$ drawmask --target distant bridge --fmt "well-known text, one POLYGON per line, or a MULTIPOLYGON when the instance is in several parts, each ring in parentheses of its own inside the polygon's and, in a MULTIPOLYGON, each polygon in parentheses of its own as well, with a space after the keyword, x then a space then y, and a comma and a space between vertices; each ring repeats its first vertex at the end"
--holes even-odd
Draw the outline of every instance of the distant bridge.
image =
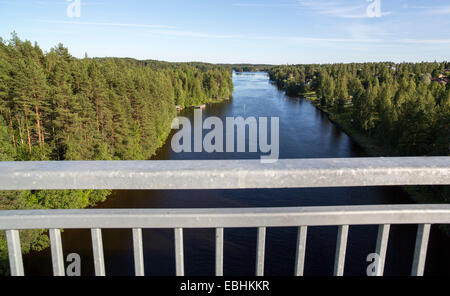
MULTIPOLYGON (((388 205, 225 209, 125 209, 45 210, 22 210, 0 211, 0 230, 6 230, 11 274, 17 276, 24 275, 19 230, 26 229, 49 229, 53 269, 54 275, 62 277, 65 273, 60 229, 91 229, 95 271, 98 276, 105 275, 101 228, 132 229, 133 237, 135 275, 144 276, 142 228, 173 228, 175 235, 175 255, 176 275, 184 276, 183 228, 216 228, 216 275, 223 276, 223 258, 224 228, 257 228, 257 253, 255 273, 258 277, 264 275, 264 270, 266 227, 298 227, 295 266, 295 276, 303 275, 308 227, 337 225, 339 229, 336 247, 334 275, 343 276, 348 233, 350 225, 379 225, 377 241, 375 252, 380 256, 376 275, 383 275, 390 225, 395 224, 418 224, 418 229, 411 274, 422 276, 424 272, 430 228, 432 224, 450 224, 450 204, 437 204, 433 205, 388 205)), ((421 157, 417 158, 284 159, 272 164, 261 164, 259 160, 135 161, 11 162, 0 162, 0 190, 125 189, 245 189, 258 188, 304 188, 421 185, 450 185, 450 157, 421 157)))

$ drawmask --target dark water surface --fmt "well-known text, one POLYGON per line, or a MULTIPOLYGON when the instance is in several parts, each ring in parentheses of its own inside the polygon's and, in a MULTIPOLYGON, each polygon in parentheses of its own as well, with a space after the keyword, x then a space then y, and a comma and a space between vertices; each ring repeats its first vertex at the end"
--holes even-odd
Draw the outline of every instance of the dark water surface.
MULTIPOLYGON (((270 117, 275 116, 280 118, 280 158, 323 158, 366 157, 365 153, 349 137, 330 122, 327 117, 306 100, 288 97, 271 83, 266 73, 243 73, 234 76, 234 92, 232 101, 210 105, 203 111, 203 116, 216 116, 220 118, 241 116, 270 117)), ((386 204, 397 204, 412 203, 401 189, 390 187, 362 188, 289 189, 257 190, 151 191, 116 191, 98 208, 205 208, 262 207, 386 204)), ((256 241, 256 229, 225 229, 224 258, 224 275, 253 275, 255 271, 256 241)), ((204 229, 184 229, 185 275, 214 275, 215 230, 204 229)), ((145 269, 147 275, 175 275, 174 238, 173 229, 161 230, 144 229, 143 233, 145 269)), ((294 271, 296 228, 267 228, 265 275, 292 275, 294 271)), ((311 227, 308 231, 305 271, 305 275, 332 275, 337 232, 337 227, 311 227)), ((107 275, 133 275, 134 271, 131 230, 102 230, 107 275)), ((406 275, 410 273, 417 226, 391 226, 385 270, 385 275, 406 275)), ((345 275, 365 275, 368 264, 366 260, 367 255, 374 252, 377 234, 377 226, 350 226, 345 271, 345 275)), ((77 252, 81 257, 82 275, 94 275, 90 230, 65 230, 62 235, 64 255, 77 252)), ((450 274, 450 240, 433 226, 431 235, 425 274, 450 274)), ((182 159, 230 159, 259 158, 259 153, 174 153, 170 147, 170 137, 165 146, 160 149, 155 159, 173 160, 182 159)), ((52 274, 50 249, 40 252, 24 256, 25 274, 52 274)), ((180 114, 193 120, 193 109, 188 109, 180 114)))

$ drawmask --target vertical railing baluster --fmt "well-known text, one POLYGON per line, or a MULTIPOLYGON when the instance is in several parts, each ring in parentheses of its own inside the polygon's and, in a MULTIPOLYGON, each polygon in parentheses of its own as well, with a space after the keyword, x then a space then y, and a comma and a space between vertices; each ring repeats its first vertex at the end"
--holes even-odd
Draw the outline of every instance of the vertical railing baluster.
POLYGON ((184 257, 183 236, 183 229, 181 228, 175 228, 175 249, 176 269, 176 275, 179 276, 184 276, 184 257))
POLYGON ((144 265, 143 252, 143 248, 142 229, 140 228, 135 228, 132 230, 133 238, 134 259, 135 269, 135 275, 138 276, 144 276, 145 274, 144 265))
POLYGON ((65 275, 64 264, 63 253, 61 237, 61 233, 60 229, 49 229, 50 240, 51 246, 51 252, 52 260, 53 272, 54 276, 63 276, 65 275))
POLYGON ((426 259, 428 244, 430 232, 431 224, 423 224, 418 226, 418 228, 415 246, 414 256, 411 275, 416 276, 423 276, 424 274, 426 259))
POLYGON ((257 239, 257 249, 256 272, 256 276, 263 276, 264 274, 264 264, 265 250, 265 246, 266 228, 264 227, 260 227, 258 228, 257 239))
POLYGON ((10 264, 10 271, 12 276, 24 276, 24 270, 23 265, 21 248, 19 232, 18 230, 6 230, 6 234, 9 260, 10 264))
POLYGON ((224 229, 222 228, 216 228, 216 257, 216 276, 223 276, 223 257, 224 253, 223 249, 224 241, 224 229))
POLYGON ((101 229, 95 228, 97 229, 91 229, 92 242, 93 248, 93 255, 94 259, 95 275, 98 276, 105 276, 105 271, 104 258, 103 247, 101 229))
POLYGON ((378 261, 377 267, 376 265, 375 275, 378 276, 383 276, 384 272, 385 263, 387 250, 388 241, 389 237, 390 226, 389 224, 385 224, 383 225, 379 225, 379 227, 377 237, 376 253, 379 257, 377 263, 378 261))
POLYGON ((339 226, 338 233, 336 251, 335 257, 334 274, 336 276, 343 276, 344 272, 345 260, 347 244, 349 226, 347 225, 341 225, 343 226, 339 226))
POLYGON ((303 276, 304 272, 305 258, 306 245, 307 233, 307 226, 302 226, 298 228, 297 241, 296 256, 295 275, 296 276, 303 276))

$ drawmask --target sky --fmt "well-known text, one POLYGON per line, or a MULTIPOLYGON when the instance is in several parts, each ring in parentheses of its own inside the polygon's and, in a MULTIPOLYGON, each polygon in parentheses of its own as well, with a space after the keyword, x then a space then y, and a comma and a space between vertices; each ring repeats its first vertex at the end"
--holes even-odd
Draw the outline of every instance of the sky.
POLYGON ((0 37, 8 41, 14 30, 21 39, 37 42, 45 52, 60 43, 67 47, 74 57, 83 57, 86 53, 91 57, 130 57, 138 59, 153 59, 177 62, 196 61, 215 63, 305 64, 391 61, 395 62, 450 61, 450 0, 241 0, 48 0, 0 0, 0 37))

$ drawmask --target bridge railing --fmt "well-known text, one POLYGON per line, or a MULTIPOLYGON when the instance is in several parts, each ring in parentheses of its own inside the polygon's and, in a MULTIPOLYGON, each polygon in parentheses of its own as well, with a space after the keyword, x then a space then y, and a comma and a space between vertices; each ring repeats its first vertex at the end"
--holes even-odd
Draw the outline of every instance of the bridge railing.
MULTIPOLYGON (((375 252, 379 255, 377 275, 383 274, 390 229, 391 224, 418 224, 418 228, 411 275, 423 275, 431 224, 450 224, 450 204, 433 205, 387 205, 228 209, 106 209, 68 210, 26 210, 0 211, 0 230, 6 230, 11 275, 24 275, 19 230, 26 229, 49 229, 53 269, 54 275, 64 275, 64 263, 60 229, 91 229, 95 271, 95 275, 105 275, 101 228, 127 228, 133 231, 134 262, 136 275, 144 275, 142 228, 173 228, 175 235, 175 253, 176 275, 184 275, 183 228, 216 228, 216 275, 223 275, 223 256, 224 228, 257 228, 257 245, 256 276, 264 275, 264 266, 266 227, 298 227, 295 266, 295 275, 303 275, 308 227, 338 225, 334 275, 343 275, 349 227, 353 225, 379 225, 377 241, 375 252)), ((281 160, 273 164, 262 164, 257 160, 160 161, 86 161, 64 162, 0 162, 0 190, 89 189, 215 189, 337 187, 406 185, 450 185, 450 157, 430 157, 426 158, 363 158, 341 159, 303 159, 281 160)))

